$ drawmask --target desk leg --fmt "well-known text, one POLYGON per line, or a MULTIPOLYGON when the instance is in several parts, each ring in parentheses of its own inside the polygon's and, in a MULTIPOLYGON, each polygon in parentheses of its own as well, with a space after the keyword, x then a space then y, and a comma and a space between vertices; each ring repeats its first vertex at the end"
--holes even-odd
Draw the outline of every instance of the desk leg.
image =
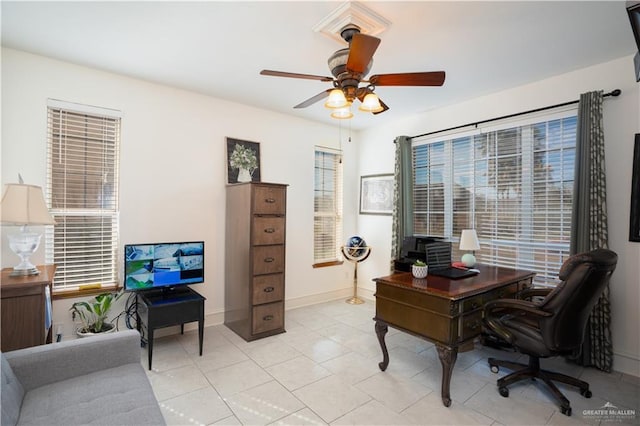
POLYGON ((436 344, 436 347, 442 367, 442 374, 441 395, 443 404, 447 407, 451 406, 450 389, 450 383, 454 365, 457 358, 457 348, 450 348, 436 344))
POLYGON ((388 331, 388 327, 384 322, 376 321, 375 325, 375 329, 377 336, 379 342, 383 353, 383 361, 378 364, 381 371, 385 371, 389 363, 389 357, 388 352, 385 341, 385 336, 388 331))
POLYGON ((202 356, 203 348, 203 343, 204 323, 204 319, 201 318, 198 322, 199 334, 199 355, 202 356))
POLYGON ((149 328, 148 331, 148 345, 147 343, 148 349, 148 367, 150 371, 151 369, 152 363, 153 343, 153 337, 154 333, 152 328, 149 328))

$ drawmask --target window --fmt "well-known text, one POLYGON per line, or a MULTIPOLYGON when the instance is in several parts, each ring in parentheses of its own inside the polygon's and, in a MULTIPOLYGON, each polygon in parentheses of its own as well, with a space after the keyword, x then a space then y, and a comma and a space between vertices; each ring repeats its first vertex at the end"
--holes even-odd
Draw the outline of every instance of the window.
POLYGON ((315 154, 314 199, 314 267, 332 265, 339 261, 340 251, 340 246, 342 239, 342 175, 341 152, 325 148, 316 147, 315 154))
POLYGON ((463 229, 476 228, 482 249, 476 254, 479 262, 536 271, 536 282, 540 284, 556 284, 559 269, 569 252, 577 120, 575 109, 548 116, 524 119, 516 125, 511 124, 466 134, 460 133, 434 139, 413 142, 412 150, 413 164, 414 229, 416 234, 446 237, 452 241, 453 259, 460 258, 457 242, 463 229))
POLYGON ((48 104, 48 150, 47 203, 57 224, 46 232, 46 262, 58 265, 54 285, 54 291, 77 290, 83 285, 96 284, 103 286, 117 285, 117 260, 119 201, 118 192, 120 121, 117 111, 108 110, 50 100, 48 104))

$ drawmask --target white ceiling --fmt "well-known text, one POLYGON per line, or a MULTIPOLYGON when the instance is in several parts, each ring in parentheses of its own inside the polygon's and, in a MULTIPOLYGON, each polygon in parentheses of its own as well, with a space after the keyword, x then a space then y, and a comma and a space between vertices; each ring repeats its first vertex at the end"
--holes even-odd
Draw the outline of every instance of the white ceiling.
MULTIPOLYGON (((228 1, 172 2, 21 2, 1 1, 2 45, 13 48, 197 92, 241 103, 336 125, 338 120, 329 118, 329 111, 319 102, 305 109, 293 110, 293 106, 330 87, 330 83, 258 75, 261 69, 331 76, 326 60, 334 51, 346 46, 312 29, 343 2, 324 1, 250 2, 228 1)), ((377 87, 376 92, 391 109, 376 116, 356 111, 350 125, 357 130, 405 116, 632 54, 636 49, 624 1, 514 2, 429 2, 374 1, 365 5, 391 22, 390 28, 378 35, 382 41, 375 54, 371 74, 444 70, 447 74, 443 87, 377 87)), ((610 90, 608 86, 592 88, 610 90)))

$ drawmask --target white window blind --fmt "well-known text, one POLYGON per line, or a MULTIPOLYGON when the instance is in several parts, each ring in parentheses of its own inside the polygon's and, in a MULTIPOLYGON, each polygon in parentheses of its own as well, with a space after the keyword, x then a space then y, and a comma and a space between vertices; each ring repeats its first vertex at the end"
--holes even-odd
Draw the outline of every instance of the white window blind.
POLYGON ((523 116, 523 125, 516 123, 461 136, 449 135, 443 140, 415 141, 413 145, 414 221, 414 233, 449 238, 452 242, 453 260, 459 260, 458 240, 463 229, 476 228, 482 249, 475 253, 479 262, 536 271, 535 281, 540 284, 555 284, 560 267, 569 253, 577 117, 573 109, 542 118, 532 119, 523 116))
POLYGON ((341 152, 325 148, 315 147, 314 200, 314 264, 333 262, 338 260, 340 255, 339 248, 342 241, 342 175, 341 152))
POLYGON ((72 290, 88 284, 113 285, 117 283, 117 259, 119 203, 118 196, 120 119, 113 111, 54 101, 50 101, 48 109, 48 160, 47 203, 57 224, 46 232, 46 261, 58 265, 54 283, 54 290, 72 290))

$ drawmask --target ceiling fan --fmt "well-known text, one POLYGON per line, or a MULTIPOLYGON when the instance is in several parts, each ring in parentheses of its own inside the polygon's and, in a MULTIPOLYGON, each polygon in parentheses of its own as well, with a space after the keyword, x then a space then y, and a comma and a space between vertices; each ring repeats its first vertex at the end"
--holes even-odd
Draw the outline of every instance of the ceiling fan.
MULTIPOLYGON (((376 101, 380 100, 374 94, 375 86, 442 86, 445 79, 445 71, 382 74, 372 75, 368 79, 364 79, 373 64, 373 56, 381 40, 372 36, 361 34, 359 27, 350 23, 342 29, 340 35, 348 43, 349 47, 338 50, 329 57, 328 64, 333 77, 268 70, 261 70, 260 75, 316 80, 326 82, 332 82, 334 88, 326 90, 298 104, 293 108, 305 108, 329 96, 329 103, 334 93, 341 91, 346 102, 346 106, 351 105, 356 98, 364 104, 368 104, 367 95, 373 95, 376 101), (361 87, 359 83, 367 83, 361 87)), ((362 109, 377 114, 385 111, 390 108, 381 101, 374 108, 362 109)), ((330 108, 336 108, 339 106, 326 104, 324 105, 330 108)))

